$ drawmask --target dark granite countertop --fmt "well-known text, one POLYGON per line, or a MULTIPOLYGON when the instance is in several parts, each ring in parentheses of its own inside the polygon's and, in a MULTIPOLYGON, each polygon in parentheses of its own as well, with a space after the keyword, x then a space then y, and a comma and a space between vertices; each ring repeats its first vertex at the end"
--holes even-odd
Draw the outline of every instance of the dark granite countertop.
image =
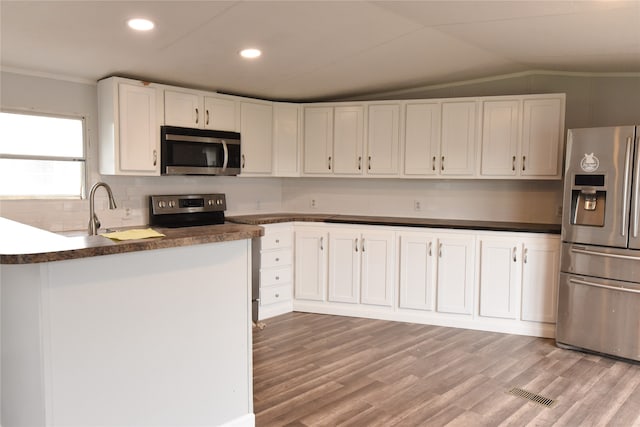
MULTIPOLYGON (((153 227, 153 229, 165 235, 165 237, 120 241, 115 241, 102 236, 72 235, 64 235, 46 231, 0 217, 0 264, 26 264, 57 261, 113 254, 193 245, 247 239, 262 236, 264 232, 263 228, 256 225, 249 225, 233 223, 227 223, 218 225, 178 228, 171 228, 153 227)), ((135 228, 146 228, 146 226, 140 226, 135 228)))
POLYGON ((247 215, 227 217, 228 221, 240 224, 260 225, 287 222, 315 222, 394 226, 413 227, 459 229, 491 231, 501 231, 560 234, 561 224, 527 223, 515 222, 483 221, 444 219, 412 218, 408 217, 394 217, 322 214, 279 213, 277 214, 247 215))

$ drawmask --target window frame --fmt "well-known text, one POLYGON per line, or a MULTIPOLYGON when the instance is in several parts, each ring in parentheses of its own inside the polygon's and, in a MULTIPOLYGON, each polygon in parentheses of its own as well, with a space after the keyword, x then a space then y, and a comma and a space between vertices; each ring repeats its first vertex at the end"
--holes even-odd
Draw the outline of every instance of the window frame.
POLYGON ((0 159, 31 160, 73 162, 78 162, 82 163, 82 168, 80 188, 80 194, 72 196, 50 195, 52 196, 40 195, 4 195, 0 194, 0 201, 5 200, 82 200, 86 199, 86 187, 88 180, 88 158, 87 154, 89 146, 88 142, 89 138, 87 124, 87 116, 79 114, 74 114, 35 110, 31 109, 7 108, 0 107, 0 113, 17 114, 25 116, 33 116, 65 119, 80 120, 82 128, 82 157, 66 156, 34 155, 4 154, 0 152, 0 159))

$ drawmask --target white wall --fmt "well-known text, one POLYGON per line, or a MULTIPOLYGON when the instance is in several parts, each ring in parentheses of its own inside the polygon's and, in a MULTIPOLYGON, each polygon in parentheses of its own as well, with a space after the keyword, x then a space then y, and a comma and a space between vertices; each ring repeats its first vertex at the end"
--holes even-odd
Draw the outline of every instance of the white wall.
MULTIPOLYGON (((2 72, 0 76, 0 106, 4 109, 14 109, 85 116, 89 142, 87 157, 88 182, 87 191, 93 183, 103 180, 112 187, 118 206, 114 211, 109 211, 105 190, 99 189, 96 194, 96 212, 104 227, 135 226, 146 224, 148 220, 147 196, 160 194, 214 193, 219 192, 227 194, 228 214, 254 213, 259 205, 259 212, 273 212, 281 210, 281 181, 275 178, 213 177, 140 177, 102 176, 98 175, 97 148, 97 93, 95 84, 60 80, 56 79, 2 72)), ((89 204, 87 200, 0 200, 0 216, 52 231, 80 230, 87 228, 89 204)))

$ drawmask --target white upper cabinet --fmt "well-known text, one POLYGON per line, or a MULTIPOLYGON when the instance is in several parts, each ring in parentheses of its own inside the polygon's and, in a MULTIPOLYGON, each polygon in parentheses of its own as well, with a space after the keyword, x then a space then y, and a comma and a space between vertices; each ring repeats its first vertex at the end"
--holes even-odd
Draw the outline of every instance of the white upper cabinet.
POLYGON ((520 170, 521 176, 536 177, 561 178, 561 174, 564 133, 564 111, 565 95, 560 95, 552 98, 528 99, 523 100, 522 162, 520 170))
POLYGON ((361 106, 334 107, 334 120, 333 155, 332 162, 333 173, 337 175, 358 175, 362 174, 362 164, 364 133, 364 108, 361 106))
POLYGON ((154 85, 132 80, 113 77, 98 82, 99 128, 99 169, 101 174, 126 175, 147 175, 154 176, 160 174, 160 126, 162 114, 161 89, 154 85))
POLYGON ((439 173, 438 167, 440 156, 440 103, 412 103, 406 105, 405 116, 405 135, 404 158, 404 174, 411 176, 433 176, 439 173))
POLYGON ((271 103, 253 103, 243 102, 241 105, 241 148, 242 152, 241 157, 241 162, 242 174, 269 175, 272 173, 272 156, 273 146, 272 142, 273 134, 273 108, 271 103))
POLYGON ((481 177, 532 179, 560 179, 563 147, 565 94, 555 95, 537 95, 503 98, 494 100, 488 99, 482 102, 483 111, 481 177))
POLYGON ((440 159, 439 168, 441 175, 465 176, 474 176, 476 171, 476 123, 477 109, 475 101, 451 102, 447 101, 442 103, 440 159))
POLYGON ((520 129, 520 100, 483 101, 483 108, 482 144, 481 165, 481 174, 485 176, 516 176, 518 168, 520 129))
POLYGON ((304 107, 304 174, 322 174, 326 175, 332 173, 333 147, 333 107, 304 107))
POLYGON ((281 103, 274 103, 273 106, 273 175, 282 177, 289 176, 300 176, 300 167, 299 163, 300 155, 300 128, 302 107, 297 104, 281 103))
POLYGON ((164 92, 164 109, 165 115, 164 120, 166 125, 185 127, 230 131, 238 131, 238 103, 234 100, 217 97, 212 94, 208 96, 201 92, 194 91, 166 89, 164 92))
POLYGON ((367 166, 366 171, 368 175, 397 175, 399 170, 399 147, 400 133, 399 129, 400 115, 400 104, 373 104, 368 106, 367 166))

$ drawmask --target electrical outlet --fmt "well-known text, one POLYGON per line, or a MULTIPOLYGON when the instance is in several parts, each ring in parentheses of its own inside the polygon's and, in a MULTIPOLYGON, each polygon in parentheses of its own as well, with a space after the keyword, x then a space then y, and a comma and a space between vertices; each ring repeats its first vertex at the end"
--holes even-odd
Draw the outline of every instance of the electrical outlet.
POLYGON ((422 209, 421 201, 419 200, 414 200, 414 210, 417 211, 421 211, 422 209))
POLYGON ((562 217, 563 212, 563 208, 562 205, 558 205, 556 209, 556 216, 558 217, 562 217))
POLYGON ((315 199, 311 199, 310 202, 310 207, 315 209, 317 206, 316 200, 315 199))

